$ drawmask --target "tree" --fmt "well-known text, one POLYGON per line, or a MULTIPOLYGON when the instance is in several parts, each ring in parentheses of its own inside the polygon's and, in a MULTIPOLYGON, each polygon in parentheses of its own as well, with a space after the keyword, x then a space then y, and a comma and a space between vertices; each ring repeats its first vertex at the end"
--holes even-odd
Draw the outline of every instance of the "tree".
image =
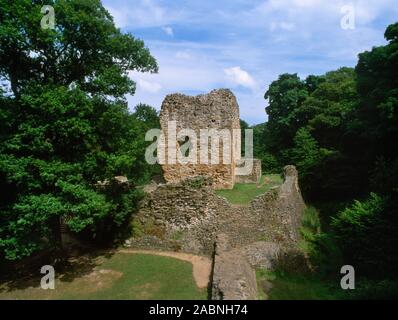
POLYGON ((136 165, 133 169, 135 173, 139 173, 139 180, 143 181, 147 181, 151 177, 155 175, 160 175, 162 171, 160 165, 157 164, 153 165, 147 165, 145 157, 146 148, 153 142, 148 142, 144 140, 144 138, 147 132, 152 129, 160 129, 160 123, 159 114, 157 110, 150 106, 145 104, 138 104, 135 108, 133 114, 131 115, 131 119, 135 124, 134 126, 138 132, 137 135, 142 138, 137 140, 135 148, 137 151, 138 156, 137 158, 136 165))
POLYGON ((136 39, 130 34, 123 34, 115 26, 111 16, 102 5, 99 0, 71 1, 62 0, 40 1, 21 0, 11 1, 1 0, 0 5, 2 9, 0 13, 0 76, 8 80, 14 95, 19 96, 28 83, 61 85, 68 86, 73 83, 89 93, 121 97, 126 93, 134 94, 135 84, 128 76, 128 70, 149 71, 157 71, 156 61, 145 47, 143 42, 136 39), (42 17, 41 8, 45 5, 53 5, 56 17, 56 24, 55 29, 42 29, 40 22, 42 17))
POLYGON ((327 73, 321 78, 322 80, 296 111, 295 114, 300 123, 308 125, 313 135, 321 145, 328 148, 339 149, 341 146, 341 138, 344 132, 347 121, 358 104, 358 96, 356 90, 356 83, 355 74, 353 69, 344 67, 327 73))
MULTIPOLYGON (((320 262, 326 257, 329 267, 332 256, 338 257, 337 251, 333 254, 335 242, 341 250, 344 258, 343 263, 355 265, 362 276, 380 279, 395 279, 397 274, 398 214, 398 152, 395 144, 398 138, 398 22, 387 28, 385 34, 388 44, 378 47, 360 54, 358 63, 355 69, 343 67, 320 76, 309 75, 303 82, 295 75, 284 74, 272 83, 265 96, 270 101, 267 110, 270 118, 263 131, 264 137, 261 141, 265 150, 277 158, 280 166, 291 163, 298 167, 301 187, 307 200, 320 206, 323 221, 326 227, 313 244, 320 262)), ((387 288, 391 285, 397 287, 395 282, 380 283, 374 282, 369 289, 387 288)))
POLYGON ((132 212, 139 196, 138 191, 133 188, 121 188, 112 184, 105 188, 98 187, 98 181, 111 181, 114 176, 125 175, 134 181, 140 181, 147 165, 138 159, 142 156, 143 137, 139 120, 133 117, 128 110, 125 94, 134 94, 136 84, 127 76, 130 70, 157 72, 157 64, 142 41, 129 34, 123 34, 114 25, 113 20, 99 0, 80 1, 76 0, 38 1, 23 0, 11 1, 0 0, 0 72, 1 82, 9 84, 10 91, 2 90, 0 101, 0 185, 8 193, 0 198, 0 248, 7 259, 20 259, 44 248, 60 248, 60 218, 64 220, 73 232, 89 234, 91 238, 102 239, 114 234, 132 212), (41 15, 40 10, 43 4, 54 6, 57 24, 54 30, 40 28, 41 15))
MULTIPOLYGON (((357 75, 358 83, 358 90, 360 97, 360 107, 357 114, 358 122, 356 127, 360 141, 359 147, 363 149, 362 160, 368 171, 372 170, 376 163, 382 158, 385 163, 385 167, 396 168, 396 162, 398 158, 398 152, 396 146, 396 142, 398 138, 398 47, 398 22, 389 26, 386 30, 385 37, 389 42, 387 45, 374 48, 359 55, 359 60, 355 70, 357 75)), ((390 181, 384 181, 386 184, 398 186, 398 172, 390 172, 390 181)), ((376 188, 383 189, 383 186, 379 184, 376 188)))
POLYGON ((280 167, 276 157, 267 151, 266 144, 264 143, 266 135, 266 123, 262 123, 252 127, 253 131, 253 151, 254 157, 261 160, 262 170, 268 173, 276 173, 280 172, 280 167))
POLYGON ((158 111, 152 107, 148 105, 144 104, 138 104, 135 108, 133 115, 135 118, 145 124, 147 130, 158 128, 160 128, 159 115, 158 111))
POLYGON ((250 128, 249 124, 245 121, 241 119, 240 120, 241 139, 241 156, 244 157, 245 155, 245 136, 246 138, 245 130, 250 128))
POLYGON ((312 137, 310 133, 307 129, 303 127, 298 130, 294 140, 295 147, 292 150, 292 159, 296 165, 299 171, 302 176, 307 178, 311 174, 314 169, 325 157, 329 155, 333 152, 324 148, 319 147, 318 142, 312 137))
POLYGON ((341 68, 321 76, 310 75, 303 81, 295 75, 281 75, 278 80, 273 82, 266 94, 269 99, 269 106, 266 110, 269 114, 269 120, 266 124, 263 141, 266 151, 278 158, 280 168, 287 164, 295 164, 299 169, 303 189, 307 197, 320 199, 324 197, 329 198, 344 196, 349 197, 358 193, 366 187, 363 177, 363 170, 357 170, 359 161, 353 154, 353 150, 357 151, 356 136, 350 132, 358 105, 358 95, 356 89, 356 79, 354 70, 350 68, 341 68), (348 180, 343 188, 340 183, 344 177, 348 180))
POLYGON ((268 107, 265 108, 268 115, 267 130, 266 128, 267 135, 264 137, 266 145, 268 151, 275 155, 281 164, 286 163, 288 156, 284 151, 292 147, 293 143, 293 139, 296 132, 301 125, 295 116, 295 112, 301 105, 306 98, 308 93, 305 87, 305 83, 295 74, 284 74, 279 76, 278 80, 272 82, 265 94, 265 99, 268 99, 268 107))

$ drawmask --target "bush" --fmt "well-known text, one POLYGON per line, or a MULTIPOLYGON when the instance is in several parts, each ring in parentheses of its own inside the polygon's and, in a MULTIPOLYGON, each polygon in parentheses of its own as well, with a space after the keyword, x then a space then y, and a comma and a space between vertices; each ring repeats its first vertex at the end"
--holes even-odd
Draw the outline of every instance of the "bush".
POLYGON ((348 292, 348 296, 350 299, 361 300, 381 300, 398 299, 398 282, 390 280, 374 281, 366 279, 361 281, 356 284, 356 289, 348 292))
POLYGON ((257 156, 261 161, 262 163, 262 168, 263 172, 270 173, 278 173, 281 171, 281 167, 278 162, 276 158, 276 157, 269 153, 265 153, 257 156))
POLYGON ((315 233, 319 233, 321 228, 320 218, 319 217, 319 213, 317 209, 311 206, 310 206, 305 209, 305 210, 302 217, 302 226, 306 228, 308 228, 315 233))
POLYGON ((321 224, 318 210, 310 205, 304 212, 302 218, 302 224, 300 231, 302 238, 300 242, 300 248, 309 256, 311 263, 317 270, 319 275, 324 276, 333 274, 335 275, 341 264, 341 254, 333 238, 333 236, 327 233, 321 232, 321 224))
POLYGON ((332 219, 332 226, 338 241, 343 251, 346 263, 359 267, 359 272, 368 276, 379 277, 385 277, 392 276, 397 274, 396 266, 398 265, 398 220, 396 206, 392 199, 371 192, 369 197, 361 202, 357 200, 350 206, 338 213, 337 217, 332 219))

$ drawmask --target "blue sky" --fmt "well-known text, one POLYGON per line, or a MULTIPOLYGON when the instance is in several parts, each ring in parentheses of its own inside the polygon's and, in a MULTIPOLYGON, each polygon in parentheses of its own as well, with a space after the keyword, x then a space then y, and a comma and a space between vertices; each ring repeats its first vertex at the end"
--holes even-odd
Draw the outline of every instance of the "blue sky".
POLYGON ((164 97, 168 94, 177 92, 192 95, 208 92, 217 88, 230 88, 237 97, 240 108, 241 118, 252 124, 264 122, 267 118, 264 109, 268 103, 263 97, 268 85, 282 73, 297 73, 302 77, 312 74, 321 74, 342 66, 355 66, 359 53, 385 43, 383 36, 385 28, 390 24, 398 21, 398 0, 392 0, 235 0, 185 0, 102 0, 105 6, 114 17, 117 26, 143 40, 157 60, 160 68, 158 74, 145 74, 132 72, 130 77, 137 82, 137 90, 134 96, 128 98, 130 109, 140 102, 150 104, 159 110, 164 97), (354 9, 355 23, 354 29, 342 29, 341 21, 346 12, 342 12, 347 5, 354 9))

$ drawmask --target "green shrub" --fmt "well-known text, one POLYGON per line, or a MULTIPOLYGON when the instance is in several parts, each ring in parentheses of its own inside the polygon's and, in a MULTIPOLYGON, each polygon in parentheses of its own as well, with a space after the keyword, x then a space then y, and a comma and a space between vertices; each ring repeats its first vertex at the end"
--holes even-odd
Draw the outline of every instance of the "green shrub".
POLYGON ((304 212, 302 218, 302 225, 300 229, 300 233, 302 238, 298 246, 309 256, 311 263, 317 270, 319 275, 324 276, 331 274, 336 274, 338 267, 341 263, 341 254, 332 235, 327 233, 321 232, 321 224, 318 210, 310 205, 304 212))
POLYGON ((387 280, 377 281, 365 279, 357 283, 355 290, 351 290, 348 292, 348 296, 350 299, 361 300, 381 300, 398 299, 398 281, 387 280))
POLYGON ((368 198, 362 201, 357 200, 350 206, 338 213, 337 217, 332 219, 332 226, 339 244, 344 252, 345 261, 350 264, 360 267, 359 272, 368 276, 381 277, 392 276, 397 274, 396 266, 398 265, 398 221, 396 203, 387 197, 371 193, 368 198))
POLYGON ((159 239, 164 239, 165 237, 166 232, 164 228, 155 224, 155 222, 153 219, 149 219, 145 221, 142 223, 136 219, 132 219, 134 220, 130 224, 133 237, 140 237, 148 235, 157 237, 159 239))
POLYGON ((266 152, 257 156, 261 161, 262 164, 262 168, 263 172, 272 173, 278 173, 281 171, 281 167, 278 162, 275 156, 271 154, 266 152))
POLYGON ((300 248, 305 252, 309 254, 314 250, 313 243, 316 239, 316 237, 320 232, 321 225, 320 224, 319 214, 316 208, 309 206, 304 211, 301 219, 301 223, 300 232, 302 239, 299 244, 300 248))
POLYGON ((144 234, 143 226, 142 225, 137 219, 133 219, 133 221, 131 223, 131 227, 132 235, 135 237, 142 237, 144 234))
POLYGON ((308 228, 315 233, 319 233, 321 228, 321 224, 319 216, 319 213, 317 209, 311 206, 308 206, 304 211, 302 218, 302 226, 308 228))

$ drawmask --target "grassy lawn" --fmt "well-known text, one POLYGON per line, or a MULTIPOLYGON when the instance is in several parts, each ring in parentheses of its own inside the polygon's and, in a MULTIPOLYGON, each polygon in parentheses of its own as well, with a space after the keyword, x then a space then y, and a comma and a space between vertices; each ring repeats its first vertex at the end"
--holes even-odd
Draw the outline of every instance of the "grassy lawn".
POLYGON ((230 203, 235 204, 239 204, 244 205, 249 204, 251 200, 260 195, 263 194, 272 188, 272 187, 280 185, 282 182, 282 177, 278 174, 272 174, 268 175, 263 175, 261 178, 260 183, 256 184, 235 184, 234 188, 230 190, 217 190, 216 193, 220 196, 225 197, 230 203))
POLYGON ((101 256, 96 259, 94 267, 87 270, 82 274, 78 272, 72 276, 61 274, 57 276, 55 290, 44 290, 38 287, 40 283, 39 278, 29 284, 20 283, 13 286, 11 290, 9 285, 5 284, 0 286, 0 299, 109 299, 113 300, 120 299, 130 299, 134 300, 145 299, 158 299, 162 300, 171 299, 183 299, 203 300, 207 298, 207 290, 197 288, 192 273, 192 267, 190 263, 172 258, 145 254, 116 253, 110 256, 101 256))
POLYGON ((305 276, 288 274, 277 272, 273 272, 260 269, 256 271, 259 293, 259 299, 263 300, 263 299, 267 298, 270 300, 334 300, 346 298, 343 291, 339 286, 339 282, 335 284, 318 278, 315 276, 305 276), (265 289, 268 285, 268 289, 264 290, 265 289))

